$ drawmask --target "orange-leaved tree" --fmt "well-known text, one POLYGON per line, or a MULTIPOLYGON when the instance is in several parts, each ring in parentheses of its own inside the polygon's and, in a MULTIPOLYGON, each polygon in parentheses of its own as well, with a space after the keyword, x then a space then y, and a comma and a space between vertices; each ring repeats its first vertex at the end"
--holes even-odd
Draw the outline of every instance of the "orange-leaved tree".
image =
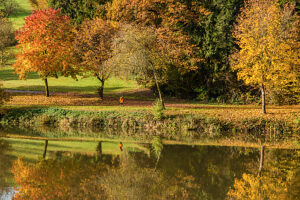
POLYGON ((300 63, 299 54, 300 45, 299 34, 299 17, 295 11, 295 6, 292 4, 286 4, 284 8, 280 8, 276 0, 247 0, 244 7, 238 17, 233 33, 239 48, 233 55, 231 65, 233 69, 238 71, 238 78, 244 80, 246 84, 260 87, 262 99, 262 113, 266 114, 265 101, 265 90, 269 87, 281 87, 285 85, 299 83, 299 67, 300 63))
POLYGON ((178 28, 193 24, 195 24, 203 21, 203 16, 209 15, 211 13, 200 5, 202 4, 195 1, 188 1, 184 2, 179 0, 134 0, 130 1, 126 0, 112 0, 112 2, 108 3, 107 10, 107 18, 114 21, 118 21, 124 23, 133 23, 138 24, 144 26, 152 26, 159 27, 166 26, 175 28, 175 26, 178 28))
POLYGON ((190 1, 186 2, 175 0, 135 0, 131 1, 123 0, 113 0, 107 7, 107 18, 113 21, 117 21, 126 24, 130 24, 136 27, 150 27, 155 30, 159 40, 163 41, 164 45, 170 44, 168 49, 172 51, 170 56, 178 61, 180 60, 180 65, 177 66, 180 73, 185 73, 197 69, 197 64, 204 60, 198 56, 199 49, 193 41, 193 39, 188 35, 187 31, 190 27, 203 22, 205 17, 211 13, 203 7, 200 3, 190 1))
POLYGON ((137 74, 143 76, 137 76, 138 82, 151 87, 155 85, 161 102, 162 102, 162 96, 159 85, 165 83, 168 78, 168 72, 175 69, 181 74, 197 69, 198 64, 204 60, 199 57, 199 48, 186 31, 192 26, 203 22, 203 17, 210 13, 196 2, 184 2, 177 0, 135 0, 131 1, 121 0, 114 0, 108 5, 107 14, 108 19, 130 25, 125 26, 118 36, 118 45, 116 49, 117 55, 120 62, 114 62, 118 65, 127 65, 126 71, 130 65, 135 74, 138 68, 142 73, 137 74), (121 57, 124 59, 119 59, 121 57))
POLYGON ((17 60, 14 65, 15 71, 19 76, 20 78, 25 79, 28 72, 37 72, 45 82, 46 97, 50 96, 49 95, 48 83, 47 78, 50 77, 58 77, 58 75, 69 76, 75 78, 78 71, 74 64, 75 63, 75 59, 73 55, 73 49, 72 44, 74 37, 73 26, 70 18, 61 14, 60 10, 56 10, 50 8, 50 9, 33 12, 30 16, 25 19, 25 24, 21 29, 16 32, 16 38, 19 44, 16 46, 20 49, 20 53, 17 54, 17 60))
POLYGON ((111 74, 113 70, 108 61, 112 56, 112 41, 116 34, 118 30, 118 24, 108 21, 106 21, 100 18, 95 19, 86 21, 85 20, 79 30, 77 31, 74 45, 76 54, 79 58, 81 67, 84 72, 90 73, 98 79, 101 83, 98 90, 100 99, 103 99, 104 84, 111 74))

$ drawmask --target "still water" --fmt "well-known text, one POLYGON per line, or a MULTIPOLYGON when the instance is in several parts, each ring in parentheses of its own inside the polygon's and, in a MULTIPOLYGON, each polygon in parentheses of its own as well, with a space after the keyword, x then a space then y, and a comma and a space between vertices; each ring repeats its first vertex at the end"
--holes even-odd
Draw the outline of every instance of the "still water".
POLYGON ((15 199, 101 199, 204 199, 212 200, 225 199, 286 199, 295 200, 300 199, 300 150, 294 149, 280 149, 261 147, 254 148, 229 146, 211 146, 167 144, 161 138, 155 138, 149 143, 134 142, 118 141, 72 141, 27 139, 0 137, 0 199, 6 200, 15 199))

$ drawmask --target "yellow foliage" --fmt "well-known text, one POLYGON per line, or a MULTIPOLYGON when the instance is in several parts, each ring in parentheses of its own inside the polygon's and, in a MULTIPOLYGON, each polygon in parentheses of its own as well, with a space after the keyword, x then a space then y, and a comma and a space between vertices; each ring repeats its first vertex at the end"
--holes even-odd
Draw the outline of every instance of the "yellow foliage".
POLYGON ((265 176, 261 177, 257 177, 253 175, 244 173, 241 179, 236 179, 234 183, 234 191, 232 188, 228 193, 229 196, 234 198, 235 199, 253 200, 266 199, 279 200, 284 199, 287 191, 287 183, 282 181, 282 180, 273 179, 272 177, 267 177, 265 176))
POLYGON ((231 65, 233 69, 238 71, 238 78, 244 80, 246 84, 253 85, 265 85, 271 87, 282 87, 292 82, 299 85, 299 81, 300 71, 299 67, 300 63, 299 54, 300 45, 299 34, 299 17, 294 10, 294 5, 286 5, 282 10, 278 5, 275 0, 249 0, 245 2, 245 6, 237 20, 233 35, 237 40, 240 50, 233 54, 231 65))

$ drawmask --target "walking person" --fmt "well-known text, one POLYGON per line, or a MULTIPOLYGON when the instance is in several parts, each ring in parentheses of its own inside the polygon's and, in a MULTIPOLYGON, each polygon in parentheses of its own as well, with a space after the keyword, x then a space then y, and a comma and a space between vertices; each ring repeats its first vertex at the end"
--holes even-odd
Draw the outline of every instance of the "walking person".
POLYGON ((124 96, 121 96, 119 102, 120 102, 120 106, 123 106, 124 104, 124 96))

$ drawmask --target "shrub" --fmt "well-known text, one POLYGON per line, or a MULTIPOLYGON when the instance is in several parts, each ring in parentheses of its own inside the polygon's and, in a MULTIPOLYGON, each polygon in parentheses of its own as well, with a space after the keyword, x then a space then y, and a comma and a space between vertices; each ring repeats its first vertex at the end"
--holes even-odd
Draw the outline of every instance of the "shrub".
POLYGON ((155 120, 159 120, 163 119, 164 115, 163 111, 164 109, 162 102, 158 99, 157 98, 154 104, 153 111, 153 115, 155 120))
MULTIPOLYGON (((5 18, 1 17, 1 10, 0 12, 0 65, 4 65, 10 57, 10 53, 7 50, 7 48, 15 44, 14 33, 12 23, 5 18)), ((0 6, 1 8, 1 4, 0 6)))
POLYGON ((18 3, 14 0, 0 0, 0 11, 2 11, 3 12, 5 17, 8 17, 13 14, 17 14, 16 13, 19 7, 18 3))

